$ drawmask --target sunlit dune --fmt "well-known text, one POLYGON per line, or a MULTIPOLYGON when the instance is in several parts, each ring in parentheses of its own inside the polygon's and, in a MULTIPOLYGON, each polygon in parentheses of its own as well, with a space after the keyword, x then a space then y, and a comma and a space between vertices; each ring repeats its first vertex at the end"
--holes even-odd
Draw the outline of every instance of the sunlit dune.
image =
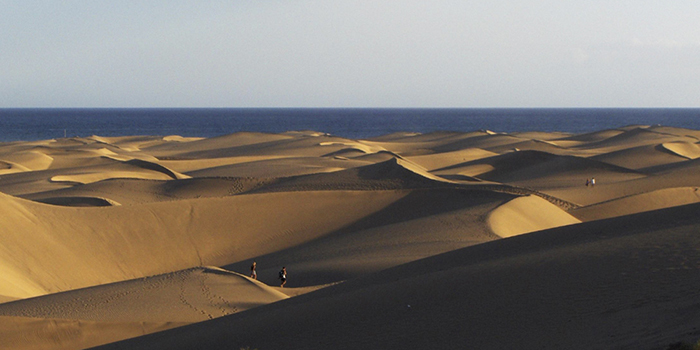
POLYGON ((549 228, 579 223, 582 222, 554 205, 539 197, 534 196, 518 197, 502 205, 492 211, 488 216, 487 221, 491 229, 497 235, 504 238, 526 233, 543 230, 549 228))
POLYGON ((680 156, 685 158, 692 159, 700 158, 700 147, 697 143, 683 142, 671 142, 662 144, 662 147, 666 150, 680 156))
POLYGON ((99 346, 109 349, 288 349, 426 349, 431 348, 518 349, 662 348, 681 339, 700 338, 699 269, 700 131, 662 126, 635 125, 584 134, 533 131, 509 134, 485 130, 470 132, 397 133, 357 141, 310 130, 270 134, 245 132, 210 138, 171 136, 80 137, 0 144, 0 347, 11 349, 78 349, 99 346), (283 266, 288 273, 284 286, 278 275, 283 266))

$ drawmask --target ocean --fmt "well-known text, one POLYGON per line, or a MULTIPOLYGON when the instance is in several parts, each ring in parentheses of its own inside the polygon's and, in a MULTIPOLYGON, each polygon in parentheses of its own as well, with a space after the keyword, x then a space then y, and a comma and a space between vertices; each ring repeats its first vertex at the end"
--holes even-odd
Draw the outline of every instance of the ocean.
POLYGON ((402 131, 424 133, 436 131, 458 131, 491 130, 496 132, 551 131, 582 133, 631 125, 661 125, 700 130, 700 108, 665 109, 661 108, 629 109, 588 108, 546 109, 430 109, 306 108, 189 108, 111 109, 0 109, 0 142, 44 140, 64 137, 85 136, 179 135, 189 137, 213 137, 242 131, 272 133, 291 131, 311 130, 354 139, 368 138, 402 131))

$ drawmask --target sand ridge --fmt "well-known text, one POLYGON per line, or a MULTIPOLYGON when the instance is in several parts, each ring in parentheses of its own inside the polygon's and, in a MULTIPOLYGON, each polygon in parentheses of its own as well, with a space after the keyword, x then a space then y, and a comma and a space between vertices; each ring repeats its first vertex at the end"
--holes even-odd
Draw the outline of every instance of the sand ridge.
POLYGON ((177 136, 81 137, 29 142, 0 143, 0 323, 13 347, 53 349, 78 349, 138 337, 110 348, 286 348, 291 342, 298 348, 456 348, 551 347, 586 348, 659 348, 674 341, 700 336, 696 310, 697 236, 697 204, 700 200, 700 132, 670 127, 636 125, 578 135, 553 132, 500 133, 486 130, 470 132, 399 133, 357 141, 312 130, 271 134, 245 132, 211 138, 193 138, 177 136), (287 265, 289 282, 283 289, 276 274, 287 265), (257 281, 249 278, 251 262, 258 262, 257 281), (282 329, 284 341, 268 336, 270 329, 282 329), (662 309, 663 322, 652 321, 662 309), (162 330, 189 325, 167 333, 162 330))
POLYGON ((451 348, 464 346, 487 349, 518 347, 533 349, 545 347, 580 349, 601 348, 661 348, 679 339, 694 339, 698 334, 698 281, 692 277, 700 266, 697 205, 693 205, 609 220, 598 221, 537 232, 469 247, 392 268, 295 298, 212 321, 103 347, 101 349, 145 349, 156 345, 177 349, 199 346, 214 349, 234 347, 283 348, 290 343, 310 349, 396 348, 421 349, 439 344, 451 348), (264 336, 275 328, 277 337, 264 336), (236 329, 235 335, 227 334, 224 329, 236 329))

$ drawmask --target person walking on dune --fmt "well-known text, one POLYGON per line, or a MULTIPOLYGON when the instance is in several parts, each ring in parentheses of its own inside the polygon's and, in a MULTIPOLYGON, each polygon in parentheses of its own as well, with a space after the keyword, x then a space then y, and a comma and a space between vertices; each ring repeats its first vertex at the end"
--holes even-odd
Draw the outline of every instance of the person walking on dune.
POLYGON ((286 283, 287 279, 287 276, 286 267, 282 267, 282 268, 279 273, 279 279, 281 280, 281 284, 280 287, 283 288, 286 283))
POLYGON ((256 264, 256 262, 254 261, 251 266, 251 273, 250 278, 254 279, 255 280, 257 279, 256 264))

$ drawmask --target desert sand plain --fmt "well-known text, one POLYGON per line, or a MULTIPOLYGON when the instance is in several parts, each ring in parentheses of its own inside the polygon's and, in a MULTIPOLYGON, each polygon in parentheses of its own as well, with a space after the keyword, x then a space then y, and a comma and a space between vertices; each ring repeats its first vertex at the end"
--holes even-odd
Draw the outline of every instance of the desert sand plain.
POLYGON ((103 137, 96 136, 0 144, 0 349, 243 349, 663 349, 676 342, 696 342, 700 333, 700 131, 658 126, 628 126, 585 134, 531 132, 506 134, 487 131, 395 134, 357 141, 310 131, 275 134, 241 133, 206 139, 175 136, 103 137), (288 269, 288 284, 281 289, 276 274, 283 265, 288 269), (258 280, 249 279, 251 262, 257 261, 258 280), (593 177, 596 186, 585 185, 593 177))

